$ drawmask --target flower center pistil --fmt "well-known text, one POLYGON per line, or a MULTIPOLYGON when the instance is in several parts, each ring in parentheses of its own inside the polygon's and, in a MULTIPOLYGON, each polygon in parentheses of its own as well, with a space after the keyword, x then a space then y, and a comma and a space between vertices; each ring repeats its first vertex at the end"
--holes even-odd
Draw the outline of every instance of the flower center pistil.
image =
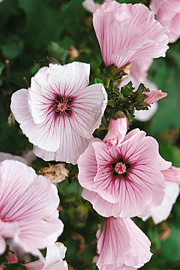
POLYGON ((118 174, 120 175, 126 173, 126 166, 123 162, 120 162, 116 163, 116 164, 114 168, 114 171, 118 174))
POLYGON ((60 97, 57 97, 56 103, 52 106, 55 108, 55 112, 58 114, 63 115, 69 115, 70 111, 70 110, 72 99, 68 98, 63 98, 59 96, 60 97))

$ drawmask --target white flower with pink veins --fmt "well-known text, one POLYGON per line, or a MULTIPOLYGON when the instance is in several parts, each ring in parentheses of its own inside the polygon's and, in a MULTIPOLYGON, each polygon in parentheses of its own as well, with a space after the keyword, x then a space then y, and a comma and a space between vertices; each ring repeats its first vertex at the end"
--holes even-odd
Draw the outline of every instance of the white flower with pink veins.
POLYGON ((84 151, 91 140, 93 131, 100 126, 102 116, 106 107, 107 99, 107 95, 103 85, 99 83, 88 86, 89 82, 90 65, 78 62, 74 62, 63 66, 55 64, 51 64, 47 67, 41 68, 31 80, 31 85, 29 89, 20 89, 12 95, 11 109, 23 132, 29 139, 30 142, 34 144, 34 153, 45 160, 53 160, 76 164, 79 157, 84 151))
POLYGON ((52 184, 50 180, 42 176, 38 176, 33 169, 18 161, 12 160, 6 160, 0 163, 0 254, 4 253, 6 249, 6 240, 11 240, 11 244, 16 251, 16 247, 21 248, 26 253, 30 253, 36 256, 42 257, 40 250, 45 248, 49 245, 54 243, 62 232, 63 230, 63 223, 58 217, 58 212, 57 208, 59 204, 59 199, 55 185, 52 184))

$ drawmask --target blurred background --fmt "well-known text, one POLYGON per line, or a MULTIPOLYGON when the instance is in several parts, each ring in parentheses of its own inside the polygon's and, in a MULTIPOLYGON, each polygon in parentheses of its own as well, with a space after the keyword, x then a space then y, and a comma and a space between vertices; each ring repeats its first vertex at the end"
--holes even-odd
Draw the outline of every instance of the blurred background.
MULTIPOLYGON (((99 67, 101 63, 100 50, 92 25, 92 15, 82 7, 82 0, 4 0, 0 5, 0 102, 0 151, 23 156, 33 147, 22 133, 18 125, 14 120, 9 107, 12 93, 21 88, 28 88, 31 82, 31 77, 37 72, 39 68, 50 63, 68 63, 72 61, 79 61, 91 64, 91 71, 90 84, 94 83, 94 78, 99 76, 99 67)), ((169 44, 169 48, 166 58, 155 59, 148 73, 148 79, 156 84, 159 89, 168 93, 168 97, 160 100, 158 110, 151 119, 145 122, 134 120, 133 127, 139 127, 158 140, 162 157, 171 162, 175 166, 180 167, 180 42, 169 44)), ((96 253, 96 238, 97 224, 105 222, 103 218, 99 216, 92 210, 91 205, 80 197, 81 189, 77 183, 77 166, 67 165, 70 172, 68 179, 57 185, 61 199, 60 216, 65 225, 64 232, 59 240, 67 246, 66 260, 72 266, 68 269, 84 270, 97 269, 95 264, 92 264, 92 260, 96 253)), ((168 220, 155 226, 151 219, 144 223, 139 219, 134 219, 138 226, 145 232, 152 242, 152 251, 154 255, 149 263, 141 269, 154 270, 180 270, 180 197, 173 208, 168 220)), ((31 164, 37 172, 43 167, 47 167, 48 163, 38 158, 31 164)), ((117 1, 121 3, 142 3, 148 6, 150 1, 133 1, 117 1)))

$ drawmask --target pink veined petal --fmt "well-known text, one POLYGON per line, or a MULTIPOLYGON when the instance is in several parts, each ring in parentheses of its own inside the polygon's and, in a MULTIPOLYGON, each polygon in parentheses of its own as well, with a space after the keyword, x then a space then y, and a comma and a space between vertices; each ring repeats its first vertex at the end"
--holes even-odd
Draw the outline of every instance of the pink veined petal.
POLYGON ((80 135, 84 137, 89 138, 96 128, 98 128, 101 122, 101 119, 107 104, 107 94, 102 84, 98 83, 99 84, 94 84, 82 89, 81 94, 77 96, 73 103, 72 109, 73 111, 72 117, 70 117, 70 121, 72 126, 76 132, 80 135))
MULTIPOLYGON (((29 101, 30 109, 34 122, 37 124, 43 123, 52 109, 53 106, 56 102, 56 98, 59 96, 64 97, 68 97, 72 96, 77 95, 78 91, 82 89, 87 86, 89 82, 89 78, 90 68, 89 64, 81 63, 77 62, 73 62, 73 63, 61 66, 62 65, 54 65, 50 64, 49 68, 44 70, 45 74, 43 78, 48 75, 48 77, 42 85, 38 85, 36 81, 37 81, 38 74, 37 72, 36 77, 32 78, 31 83, 31 88, 29 88, 29 101)), ((40 71, 41 75, 44 71, 40 71)))
POLYGON ((104 4, 99 8, 97 9, 93 16, 93 23, 96 34, 100 45, 102 58, 106 66, 113 64, 120 69, 127 65, 130 62, 138 59, 144 57, 156 58, 161 56, 165 56, 165 51, 169 48, 167 47, 168 39, 166 33, 166 29, 161 26, 161 24, 156 21, 152 12, 148 8, 141 4, 120 4, 114 1, 104 4))
POLYGON ((60 95, 68 97, 69 96, 78 96, 82 89, 86 88, 87 87, 89 83, 90 65, 90 64, 78 62, 74 62, 62 66, 60 65, 56 65, 50 64, 49 69, 50 67, 50 75, 49 82, 53 84, 55 80, 57 86, 61 86, 61 82, 63 79, 63 83, 62 88, 58 87, 60 95), (63 72, 62 73, 62 74, 59 73, 63 72))
POLYGON ((59 143, 60 130, 57 125, 55 119, 51 119, 52 117, 51 112, 48 116, 46 122, 39 125, 35 124, 30 113, 28 103, 28 90, 24 89, 21 89, 13 94, 12 96, 11 109, 16 119, 20 124, 20 126, 23 132, 29 139, 29 141, 35 145, 37 145, 47 151, 55 151, 58 149, 59 143))
POLYGON ((160 99, 161 99, 167 96, 167 93, 163 92, 160 90, 150 90, 150 92, 143 92, 146 96, 147 94, 147 98, 143 101, 149 104, 151 104, 159 100, 160 99))
POLYGON ((104 264, 108 264, 109 265, 115 263, 117 263, 118 259, 121 260, 121 259, 127 252, 130 248, 130 238, 124 226, 123 221, 121 224, 121 219, 115 219, 111 217, 107 219, 106 220, 104 228, 104 229, 98 241, 97 248, 97 253, 100 255, 97 262, 97 266, 99 267, 104 264))
POLYGON ((124 138, 127 132, 128 126, 128 122, 126 117, 122 118, 114 119, 111 118, 109 125, 108 131, 106 135, 103 140, 109 147, 112 147, 120 143, 124 138))
POLYGON ((85 138, 76 133, 73 129, 71 125, 71 122, 68 117, 63 120, 59 122, 59 128, 60 130, 64 129, 64 131, 60 133, 60 135, 58 139, 60 143, 59 147, 56 152, 46 151, 38 147, 35 147, 34 150, 35 154, 40 157, 48 161, 48 160, 63 161, 74 164, 77 164, 77 161, 79 157, 84 151, 88 145, 90 141, 90 139, 85 138))
POLYGON ((0 162, 1 162, 7 159, 10 160, 17 160, 27 165, 28 163, 28 161, 24 158, 20 156, 13 155, 8 153, 0 152, 0 162))
POLYGON ((115 219, 111 217, 106 220, 104 229, 100 238, 98 241, 98 252, 99 256, 97 261, 97 265, 99 269, 105 270, 110 269, 134 269, 138 268, 142 266, 149 261, 152 255, 150 251, 150 244, 151 244, 149 240, 141 230, 136 226, 132 220, 128 219, 120 219, 122 218, 115 219))
POLYGON ((6 160, 1 163, 0 171, 1 179, 0 177, 1 195, 0 199, 1 205, 0 211, 2 221, 0 223, 5 225, 8 232, 4 231, 4 227, 1 227, 1 234, 3 237, 12 238, 13 242, 21 246, 26 252, 31 253, 37 256, 42 256, 39 250, 45 248, 49 244, 54 242, 62 232, 63 228, 63 224, 58 218, 58 213, 57 208, 59 204, 59 199, 56 187, 46 178, 42 176, 37 176, 32 168, 30 168, 20 162, 11 160, 6 160), (17 228, 14 232, 14 225, 17 228), (12 232, 11 226, 13 230, 12 232))
POLYGON ((171 167, 165 170, 163 170, 161 171, 165 179, 165 181, 166 181, 178 184, 180 185, 180 168, 173 166, 171 166, 171 167))
POLYGON ((178 184, 170 182, 166 182, 166 186, 165 195, 163 201, 159 206, 151 208, 148 213, 147 216, 143 217, 142 220, 145 221, 151 216, 155 224, 157 224, 168 218, 172 209, 173 205, 175 202, 179 194, 180 189, 178 184))

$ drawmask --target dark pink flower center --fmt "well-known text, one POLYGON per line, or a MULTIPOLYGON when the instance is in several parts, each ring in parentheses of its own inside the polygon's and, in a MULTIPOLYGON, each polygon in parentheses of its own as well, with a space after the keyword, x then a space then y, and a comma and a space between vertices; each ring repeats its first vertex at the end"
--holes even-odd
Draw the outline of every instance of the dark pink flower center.
POLYGON ((122 162, 117 162, 114 168, 114 171, 118 174, 120 175, 125 173, 126 171, 126 165, 122 162))
POLYGON ((58 96, 56 101, 54 105, 52 106, 55 108, 55 112, 58 114, 63 115, 69 115, 71 110, 71 106, 72 100, 71 98, 65 98, 58 96))

